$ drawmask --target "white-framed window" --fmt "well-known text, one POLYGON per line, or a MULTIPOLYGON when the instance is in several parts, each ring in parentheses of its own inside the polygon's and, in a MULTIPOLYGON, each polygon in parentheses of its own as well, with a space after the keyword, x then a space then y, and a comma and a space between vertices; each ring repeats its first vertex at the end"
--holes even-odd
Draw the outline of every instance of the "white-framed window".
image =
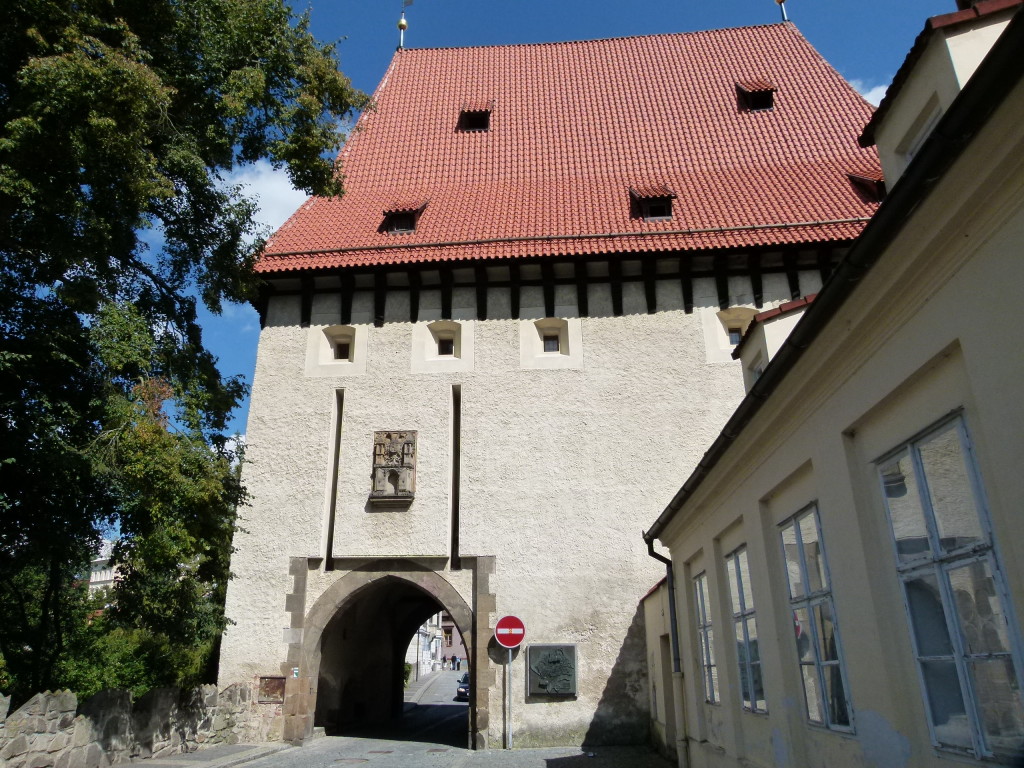
POLYGON ((1021 757, 1024 740, 1024 711, 1018 634, 1008 612, 1009 602, 1006 583, 995 552, 983 491, 963 419, 959 414, 943 421, 878 460, 876 464, 895 548, 898 574, 902 583, 914 651, 934 746, 982 757, 1021 757))
POLYGON ((742 705, 745 710, 761 713, 768 712, 764 693, 757 627, 746 546, 742 546, 726 556, 726 568, 730 591, 739 668, 742 705))
POLYGON ((702 573, 693 578, 695 615, 702 677, 705 694, 705 700, 709 703, 716 703, 720 700, 719 693, 718 672, 714 655, 714 633, 710 611, 710 603, 707 577, 707 573, 702 573))
POLYGON ((806 715, 810 722, 835 730, 853 731, 852 713, 842 658, 842 652, 817 507, 812 503, 780 526, 801 680, 804 693, 806 715))

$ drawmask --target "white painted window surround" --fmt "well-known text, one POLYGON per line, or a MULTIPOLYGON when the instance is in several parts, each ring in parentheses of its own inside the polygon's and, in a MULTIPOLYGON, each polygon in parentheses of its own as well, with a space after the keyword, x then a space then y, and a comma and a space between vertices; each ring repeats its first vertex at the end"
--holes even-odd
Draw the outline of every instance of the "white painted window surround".
POLYGON ((453 372, 465 372, 474 370, 474 320, 437 320, 432 322, 418 322, 412 326, 411 370, 414 373, 453 372), (441 354, 443 347, 441 342, 451 342, 452 354, 441 354))
POLYGON ((801 683, 804 691, 805 713, 809 722, 829 729, 853 732, 852 708, 849 699, 837 618, 833 601, 817 506, 812 504, 779 526, 787 577, 801 683))
POLYGON ((311 325, 308 330, 305 369, 306 376, 317 377, 352 376, 364 374, 366 369, 367 347, 368 334, 366 325, 311 325), (339 345, 348 344, 348 359, 337 357, 339 345))
POLYGON ((742 705, 745 710, 761 713, 767 712, 759 650, 759 640, 747 551, 746 547, 742 546, 726 556, 726 568, 729 585, 738 658, 742 705))
POLYGON ((579 318, 565 318, 552 317, 533 320, 520 320, 520 367, 524 369, 570 369, 583 367, 582 336, 582 324, 579 318), (558 337, 558 351, 545 351, 545 338, 558 337))
POLYGON ((693 579, 694 593, 695 620, 703 686, 707 703, 718 703, 720 699, 719 690, 718 672, 714 654, 714 633, 711 615, 710 597, 706 573, 700 573, 693 579))
POLYGON ((895 449, 876 463, 894 547, 933 745, 940 749, 979 757, 1021 759, 1024 742, 1024 706, 1021 695, 1021 637, 1012 616, 1007 585, 996 553, 984 495, 963 419, 958 414, 895 449))

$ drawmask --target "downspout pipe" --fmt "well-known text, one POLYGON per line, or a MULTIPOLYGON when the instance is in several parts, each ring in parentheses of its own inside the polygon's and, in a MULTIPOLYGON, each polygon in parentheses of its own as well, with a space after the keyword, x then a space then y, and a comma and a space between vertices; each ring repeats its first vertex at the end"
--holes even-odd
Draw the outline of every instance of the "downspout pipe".
POLYGON ((685 731, 685 720, 683 716, 683 708, 684 702, 682 686, 682 672, 681 667, 674 578, 674 570, 672 561, 654 550, 653 540, 647 540, 648 554, 653 558, 665 564, 670 616, 670 640, 673 670, 673 690, 675 725, 676 756, 678 767, 685 768, 689 766, 688 741, 685 731))

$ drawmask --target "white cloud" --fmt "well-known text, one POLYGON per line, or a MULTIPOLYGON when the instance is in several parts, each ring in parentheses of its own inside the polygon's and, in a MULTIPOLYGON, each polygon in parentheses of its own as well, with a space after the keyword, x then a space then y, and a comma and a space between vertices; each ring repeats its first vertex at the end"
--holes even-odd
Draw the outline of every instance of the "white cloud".
POLYGON ((254 164, 242 167, 231 174, 227 180, 231 183, 245 185, 245 194, 256 199, 260 209, 257 215, 257 222, 275 231, 304 203, 308 196, 305 192, 293 188, 284 169, 275 169, 268 161, 260 160, 254 164))
POLYGON ((888 85, 881 85, 869 86, 867 82, 857 79, 849 81, 851 85, 856 90, 872 105, 877 106, 884 96, 888 88, 888 85))

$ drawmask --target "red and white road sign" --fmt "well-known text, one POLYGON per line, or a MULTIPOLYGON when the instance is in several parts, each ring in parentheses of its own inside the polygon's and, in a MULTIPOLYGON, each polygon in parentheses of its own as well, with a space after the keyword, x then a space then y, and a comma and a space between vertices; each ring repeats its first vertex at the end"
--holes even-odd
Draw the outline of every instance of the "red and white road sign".
POLYGON ((525 637, 525 625, 521 619, 515 616, 509 615, 499 619, 495 627, 495 638, 499 644, 506 648, 512 649, 516 648, 521 644, 525 637))

